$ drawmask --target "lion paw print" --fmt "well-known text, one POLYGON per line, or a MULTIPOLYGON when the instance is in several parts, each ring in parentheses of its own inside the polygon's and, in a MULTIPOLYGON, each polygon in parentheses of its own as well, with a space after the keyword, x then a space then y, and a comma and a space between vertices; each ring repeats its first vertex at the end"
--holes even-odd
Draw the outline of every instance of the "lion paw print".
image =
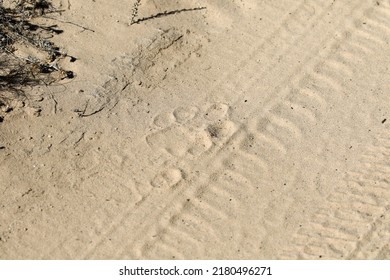
POLYGON ((235 132, 236 128, 235 124, 229 119, 229 105, 219 103, 215 103, 205 109, 201 109, 195 106, 181 107, 177 108, 170 112, 161 113, 154 118, 153 125, 156 131, 150 134, 146 137, 146 141, 151 148, 155 150, 163 150, 175 157, 194 156, 199 156, 215 145, 220 145, 226 141, 235 132))

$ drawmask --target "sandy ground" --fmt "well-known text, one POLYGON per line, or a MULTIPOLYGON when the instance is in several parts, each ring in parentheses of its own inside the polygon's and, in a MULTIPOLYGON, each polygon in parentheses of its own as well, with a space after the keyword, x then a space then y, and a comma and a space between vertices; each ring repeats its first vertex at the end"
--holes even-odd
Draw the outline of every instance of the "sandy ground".
POLYGON ((77 58, 77 62, 63 61, 63 66, 78 73, 74 80, 32 90, 27 107, 15 110, 0 125, 0 207, 0 259, 386 259, 390 259, 390 0, 282 0, 214 0, 192 1, 142 0, 137 18, 148 17, 166 11, 179 12, 130 25, 133 1, 73 0, 57 0, 53 2, 64 11, 43 22, 59 25, 65 32, 53 39, 55 43, 77 58))

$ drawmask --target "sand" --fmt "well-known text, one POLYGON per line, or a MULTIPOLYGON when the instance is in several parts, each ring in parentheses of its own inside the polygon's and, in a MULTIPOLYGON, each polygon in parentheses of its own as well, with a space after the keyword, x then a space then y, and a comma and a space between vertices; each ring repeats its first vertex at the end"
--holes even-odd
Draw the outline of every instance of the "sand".
POLYGON ((59 25, 65 32, 52 39, 78 61, 63 60, 62 66, 77 73, 75 79, 30 89, 28 104, 8 114, 0 125, 0 207, 0 259, 390 259, 390 0, 336 0, 315 1, 219 0, 192 1, 142 0, 136 19, 150 18, 130 26, 133 1, 57 0, 53 3, 64 11, 40 22, 59 25), (152 16, 165 11, 178 11, 156 18, 152 16))

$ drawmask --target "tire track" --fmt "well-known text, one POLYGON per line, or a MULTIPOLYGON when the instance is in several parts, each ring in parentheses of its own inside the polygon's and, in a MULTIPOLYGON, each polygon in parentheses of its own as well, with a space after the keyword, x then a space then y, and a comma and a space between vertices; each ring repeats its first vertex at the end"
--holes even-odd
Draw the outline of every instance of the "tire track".
MULTIPOLYGON (((378 141, 374 147, 368 149, 370 153, 364 157, 364 160, 359 170, 355 172, 349 172, 345 179, 345 184, 327 197, 326 204, 321 207, 311 219, 320 222, 311 222, 307 228, 300 229, 294 240, 294 246, 281 257, 295 259, 300 258, 304 259, 323 258, 368 259, 387 256, 385 252, 387 247, 389 232, 387 224, 383 220, 387 218, 389 207, 388 199, 389 195, 388 189, 390 172, 388 157, 389 153, 389 137, 387 136, 378 141)), ((367 18, 362 22, 356 25, 357 31, 348 42, 347 50, 343 50, 342 57, 353 65, 353 54, 365 53, 365 55, 373 53, 377 50, 378 44, 382 45, 386 44, 385 36, 389 23, 383 22, 380 18, 376 20, 376 11, 371 10, 366 13, 367 18), (374 44, 370 42, 369 38, 374 38, 374 44)), ((386 2, 382 2, 378 10, 382 13, 386 2)), ((387 12, 390 12, 390 6, 387 4, 387 12)))
MULTIPOLYGON (((236 237, 233 233, 238 230, 230 225, 231 231, 228 230, 221 234, 219 227, 231 224, 234 225, 237 218, 237 205, 243 201, 237 202, 233 195, 225 190, 228 187, 233 188, 236 186, 231 184, 226 184, 227 178, 215 178, 215 181, 211 184, 199 189, 195 195, 184 203, 182 209, 174 214, 167 224, 160 223, 156 230, 158 238, 149 239, 139 248, 137 258, 160 258, 162 254, 167 259, 202 258, 208 257, 208 254, 205 245, 211 242, 219 242, 221 239, 228 240, 230 244, 234 244, 236 237), (196 250, 186 250, 184 253, 180 248, 180 244, 192 244, 191 248, 196 248, 196 250), (177 252, 173 255, 168 255, 171 249, 177 252), (167 247, 168 251, 162 249, 167 247), (167 245, 167 240, 171 241, 167 245)), ((139 245, 135 244, 137 251, 139 245)))
MULTIPOLYGON (((226 76, 220 80, 219 85, 220 85, 226 81, 226 78, 231 77, 236 73, 236 69, 250 61, 253 56, 253 54, 257 53, 262 46, 267 42, 270 37, 278 37, 277 34, 281 33, 284 27, 288 25, 288 21, 290 21, 290 15, 287 15, 280 28, 275 31, 272 35, 258 45, 255 45, 255 49, 251 52, 251 55, 247 56, 244 60, 239 63, 239 66, 232 71, 226 76)), ((310 10, 306 1, 301 1, 301 2, 293 12, 294 13, 298 13, 302 14, 306 13, 304 11, 310 10), (300 12, 301 9, 304 12, 300 12)), ((128 216, 126 214, 124 217, 115 223, 113 224, 121 224, 123 220, 128 216)), ((314 5, 320 5, 315 7, 321 7, 321 3, 314 5)), ((218 86, 218 85, 214 86, 217 90, 218 86)), ((324 12, 320 15, 323 16, 325 12, 324 12)), ((248 44, 249 46, 254 45, 252 44, 248 44)), ((128 210, 131 211, 129 210, 134 208, 132 207, 128 210)), ((311 12, 308 14, 312 14, 311 12)), ((96 245, 97 247, 100 245, 96 245)), ((253 39, 250 40, 253 41, 253 39)), ((228 53, 227 56, 229 56, 228 53)), ((99 241, 98 244, 100 244, 99 241)))
POLYGON ((372 259, 390 257, 386 255, 380 256, 382 250, 388 246, 390 237, 389 216, 390 205, 389 201, 390 193, 389 187, 390 175, 390 148, 389 144, 390 138, 388 134, 384 139, 378 139, 376 144, 369 148, 366 154, 362 158, 361 166, 354 172, 349 172, 345 178, 345 184, 327 197, 325 204, 319 207, 312 218, 312 222, 305 228, 300 229, 292 243, 294 244, 282 258, 303 259, 316 259, 320 258, 331 259, 372 259))
MULTIPOLYGON (((252 77, 252 81, 259 82, 253 75, 254 71, 257 72, 260 67, 259 63, 265 54, 267 61, 272 61, 269 66, 261 73, 255 76, 259 77, 275 66, 279 62, 279 58, 284 56, 289 53, 291 49, 296 47, 296 43, 302 39, 302 36, 307 37, 309 32, 325 17, 330 10, 334 8, 334 1, 328 1, 325 3, 316 1, 309 3, 306 1, 301 1, 301 3, 292 11, 287 14, 285 19, 281 22, 281 26, 259 43, 253 44, 255 36, 251 35, 251 39, 242 38, 248 34, 242 32, 238 32, 242 42, 244 39, 249 41, 247 45, 249 47, 253 45, 253 49, 247 51, 248 55, 243 55, 243 59, 237 62, 232 70, 220 76, 214 87, 208 90, 213 94, 219 93, 223 90, 229 92, 233 89, 246 89, 247 85, 243 84, 241 80, 237 78, 237 73, 240 73, 240 76, 252 77), (288 28, 294 24, 297 28, 288 28)), ((219 55, 218 60, 225 61, 229 61, 230 54, 228 52, 223 58, 219 55)), ((242 50, 237 50, 233 53, 242 52, 242 50)), ((227 48, 221 48, 222 51, 227 48)), ((360 0, 358 3, 361 4, 360 0)))
MULTIPOLYGON (((242 134, 241 131, 244 131, 244 134, 249 134, 246 132, 246 126, 243 126, 235 135, 232 139, 228 141, 226 145, 221 145, 223 146, 227 146, 221 150, 217 151, 213 151, 207 152, 206 158, 215 158, 215 154, 219 153, 220 154, 226 152, 226 149, 228 149, 236 144, 243 145, 245 148, 245 146, 250 147, 250 145, 246 143, 247 141, 251 142, 250 137, 252 136, 246 137, 245 138, 245 143, 244 143, 236 142, 237 135, 242 134)), ((340 90, 340 86, 342 86, 343 85, 339 83, 334 81, 335 80, 330 78, 324 74, 319 74, 319 70, 317 74, 312 74, 313 77, 309 78, 309 82, 311 78, 313 82, 313 84, 319 84, 332 89, 340 90)), ((189 188, 183 187, 184 191, 180 192, 173 192, 171 193, 171 197, 167 203, 167 205, 169 205, 173 204, 175 205, 179 203, 175 202, 175 201, 179 200, 182 200, 177 197, 194 197, 193 191, 188 191, 189 188)), ((284 150, 286 154, 287 149, 283 147, 283 139, 279 142, 271 139, 270 137, 266 135, 267 136, 263 136, 263 138, 272 143, 276 143, 277 150, 283 154, 284 150)), ((159 210, 152 214, 153 218, 154 219, 149 218, 148 220, 153 220, 151 221, 163 219, 160 217, 165 215, 164 214, 160 214, 162 209, 163 213, 170 212, 169 207, 170 206, 164 206, 164 208, 159 210), (156 218, 159 217, 161 218, 156 218)), ((139 233, 141 234, 137 234, 134 240, 137 240, 137 237, 145 236, 145 232, 148 232, 150 228, 154 228, 156 227, 152 224, 144 224, 144 222, 143 221, 144 226, 140 228, 139 233)), ((121 254, 118 254, 122 257, 128 255, 128 252, 131 251, 132 246, 127 244, 121 254)), ((316 96, 312 99, 316 100, 320 100, 323 101, 323 100, 320 93, 318 97, 314 91, 311 91, 309 95, 316 96)), ((297 127, 290 124, 289 127, 288 131, 297 131, 297 127)), ((199 180, 201 185, 203 180, 204 182, 205 180, 207 186, 209 180, 204 178, 200 178, 202 179, 196 179, 197 181, 199 180)), ((114 226, 110 231, 111 232, 107 234, 114 233, 112 232, 118 229, 118 228, 114 226)), ((256 130, 254 133, 257 134, 264 134, 263 131, 256 130)), ((92 256, 95 249, 93 249, 87 256, 87 257, 92 256)), ((317 113, 308 111, 310 112, 306 114, 312 116, 316 114, 317 113)), ((272 101, 268 106, 271 108, 273 107, 272 101)), ((264 115, 267 115, 268 110, 263 110, 265 111, 264 115)), ((140 220, 144 220, 144 218, 141 214, 140 220)), ((255 120, 255 128, 257 125, 257 120, 255 120)), ((142 213, 142 211, 141 207, 140 209, 139 207, 137 211, 141 211, 142 213)), ((288 90, 283 92, 287 92, 287 96, 290 91, 288 90)), ((122 218, 127 219, 126 215, 122 218)), ((250 153, 247 154, 253 153, 251 152, 253 151, 248 150, 250 153)), ((127 227, 122 225, 122 229, 123 228, 127 227)), ((356 9, 360 6, 358 5, 359 6, 355 7, 356 9)), ((185 181, 190 182, 188 179, 185 181)), ((277 120, 277 117, 273 118, 277 120)), ((186 164, 184 163, 180 163, 184 165, 186 164)), ((144 207, 148 208, 150 207, 146 206, 144 207)), ((276 138, 277 136, 279 134, 276 134, 276 138)), ((308 92, 306 89, 306 93, 308 92)), ((280 129, 283 129, 283 125, 282 128, 280 129)), ((225 168, 221 169, 224 170, 225 168)), ((161 230, 164 231, 165 229, 161 230)), ((263 161, 262 158, 261 161, 263 161)), ((176 208, 176 206, 173 207, 176 208)))
POLYGON ((379 215, 375 220, 371 221, 370 230, 363 235, 363 236, 357 243, 354 250, 347 255, 346 259, 361 259, 365 260, 382 259, 390 259, 390 253, 389 249, 390 239, 390 222, 389 215, 390 205, 385 206, 386 212, 379 215))
MULTIPOLYGON (((319 81, 320 84, 326 84, 331 91, 340 92, 343 86, 343 80, 338 80, 338 76, 333 74, 337 72, 339 64, 331 59, 331 63, 317 65, 314 70, 312 74, 314 81, 319 81)), ((295 141, 299 139, 301 135, 301 129, 292 122, 290 121, 291 117, 280 118, 270 115, 269 118, 273 123, 292 132, 295 141)), ((341 230, 343 234, 341 234, 342 238, 346 240, 354 236, 356 236, 357 232, 350 232, 348 226, 343 226, 341 230)), ((337 229, 337 225, 330 223, 329 228, 333 230, 328 231, 328 237, 331 238, 334 234, 337 229)), ((281 147, 282 139, 276 145, 280 151, 286 152, 285 148, 281 147)), ((352 70, 346 67, 341 67, 342 71, 341 72, 345 74, 345 72, 352 73, 352 70)), ((278 132, 273 136, 277 137, 282 135, 282 133, 278 132)), ((321 98, 316 98, 317 100, 321 100, 321 98)), ((317 82, 312 84, 319 84, 317 82)), ((315 243, 314 246, 313 248, 316 248, 315 243)), ((270 142, 276 142, 271 140, 270 142)), ((281 110, 279 110, 280 115, 281 110)), ((260 149, 255 149, 258 151, 260 149)), ((380 42, 383 44, 383 41, 380 42)))

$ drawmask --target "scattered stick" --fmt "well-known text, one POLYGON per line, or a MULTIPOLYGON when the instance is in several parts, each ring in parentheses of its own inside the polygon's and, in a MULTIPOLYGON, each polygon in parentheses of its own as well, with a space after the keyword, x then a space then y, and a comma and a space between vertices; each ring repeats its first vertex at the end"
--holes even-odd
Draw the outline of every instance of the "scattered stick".
MULTIPOLYGON (((133 24, 138 24, 144 21, 150 20, 167 16, 172 15, 178 14, 184 12, 197 11, 206 9, 206 7, 199 7, 197 8, 192 8, 177 10, 170 11, 166 11, 152 15, 148 17, 141 18, 137 20, 133 20, 136 19, 133 17, 131 22, 131 26, 133 24)), ((134 11, 133 14, 134 16, 134 11)))
POLYGON ((82 133, 79 139, 74 143, 74 147, 75 147, 84 139, 85 133, 86 132, 82 132, 82 133))
POLYGON ((90 113, 86 113, 89 104, 89 100, 88 100, 83 110, 76 109, 74 110, 73 111, 78 114, 79 117, 88 117, 96 114, 102 111, 106 107, 107 103, 103 104, 100 108, 90 113))
POLYGON ((51 97, 54 102, 54 114, 58 113, 57 112, 57 107, 58 103, 56 99, 55 99, 53 94, 50 92, 51 97))
POLYGON ((100 108, 96 110, 91 113, 87 114, 79 114, 80 117, 88 117, 96 114, 102 111, 105 107, 105 105, 100 108))
MULTIPOLYGON (((63 140, 58 143, 58 145, 60 145, 66 141, 69 137, 69 135, 67 135, 63 140)), ((73 133, 73 132, 74 131, 70 132, 73 133)))
POLYGON ((78 114, 79 117, 82 117, 80 116, 85 115, 85 113, 88 107, 89 101, 88 99, 83 110, 78 109, 74 109, 73 111, 78 114))
POLYGON ((45 18, 58 21, 64 23, 73 25, 83 29, 82 33, 83 32, 86 31, 95 32, 95 31, 91 29, 86 27, 72 22, 61 20, 59 19, 46 16, 42 16, 45 18))
POLYGON ((117 99, 112 107, 107 110, 110 112, 118 105, 119 101, 119 99, 117 99))

